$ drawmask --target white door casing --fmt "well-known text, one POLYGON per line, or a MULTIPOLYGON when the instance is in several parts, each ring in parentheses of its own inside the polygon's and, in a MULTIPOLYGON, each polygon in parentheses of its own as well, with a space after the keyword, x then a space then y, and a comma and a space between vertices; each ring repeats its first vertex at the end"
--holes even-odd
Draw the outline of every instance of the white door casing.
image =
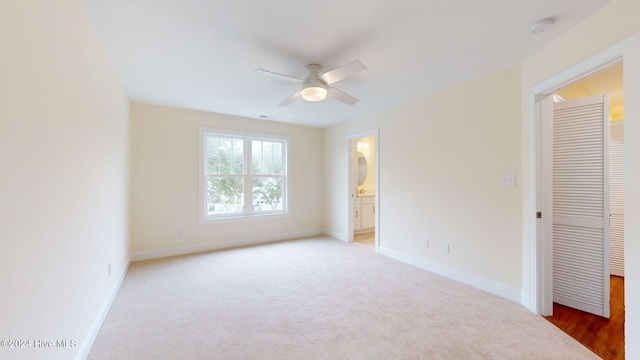
MULTIPOLYGON (((606 95, 592 97, 559 103, 554 106, 552 125, 542 123, 543 160, 543 185, 546 208, 553 207, 545 215, 550 221, 543 222, 543 232, 545 239, 545 254, 552 253, 553 262, 552 301, 568 306, 605 317, 609 317, 609 169, 608 161, 609 149, 609 103, 606 95)), ((544 301, 551 301, 548 293, 544 301)))
POLYGON ((549 316, 553 315, 553 210, 553 165, 553 148, 552 144, 553 134, 553 117, 554 103, 551 95, 541 100, 539 132, 540 136, 537 143, 541 144, 541 159, 538 170, 541 191, 537 195, 537 200, 541 205, 540 211, 542 211, 541 222, 542 243, 541 250, 542 256, 538 257, 539 267, 544 274, 545 285, 541 292, 541 315, 545 316, 549 316))

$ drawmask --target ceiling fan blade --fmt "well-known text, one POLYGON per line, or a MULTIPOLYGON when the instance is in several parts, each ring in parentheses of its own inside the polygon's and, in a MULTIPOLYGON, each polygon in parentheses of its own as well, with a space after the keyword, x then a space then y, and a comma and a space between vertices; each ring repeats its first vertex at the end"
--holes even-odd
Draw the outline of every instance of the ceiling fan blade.
POLYGON ((282 102, 279 106, 286 106, 297 100, 301 98, 301 91, 297 91, 297 92, 293 94, 288 98, 282 102))
POLYGON ((254 72, 275 78, 287 81, 296 83, 300 83, 304 82, 304 80, 280 74, 262 69, 255 69, 254 72))
POLYGON ((359 101, 358 99, 341 91, 337 89, 332 87, 328 87, 328 91, 327 96, 347 104, 349 105, 353 105, 359 101))
POLYGON ((357 59, 335 69, 328 71, 319 77, 329 85, 335 83, 353 75, 368 68, 357 59))

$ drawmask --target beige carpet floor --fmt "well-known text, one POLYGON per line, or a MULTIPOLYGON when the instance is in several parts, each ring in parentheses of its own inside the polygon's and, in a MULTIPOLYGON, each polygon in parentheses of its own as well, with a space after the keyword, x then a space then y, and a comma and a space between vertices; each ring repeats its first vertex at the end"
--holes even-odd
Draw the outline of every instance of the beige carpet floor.
POLYGON ((133 263, 87 359, 599 359, 594 354, 541 317, 533 314, 520 305, 380 255, 359 244, 348 244, 326 237, 317 237, 293 241, 133 263))

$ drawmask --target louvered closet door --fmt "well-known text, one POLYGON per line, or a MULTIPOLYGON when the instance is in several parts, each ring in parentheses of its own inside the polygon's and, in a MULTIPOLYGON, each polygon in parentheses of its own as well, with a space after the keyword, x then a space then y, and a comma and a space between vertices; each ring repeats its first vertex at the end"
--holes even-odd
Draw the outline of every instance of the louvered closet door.
POLYGON ((609 190, 608 183, 609 103, 606 95, 597 96, 554 104, 553 138, 553 302, 609 318, 609 190))
POLYGON ((610 218, 610 271, 611 275, 624 276, 624 120, 610 122, 610 218))

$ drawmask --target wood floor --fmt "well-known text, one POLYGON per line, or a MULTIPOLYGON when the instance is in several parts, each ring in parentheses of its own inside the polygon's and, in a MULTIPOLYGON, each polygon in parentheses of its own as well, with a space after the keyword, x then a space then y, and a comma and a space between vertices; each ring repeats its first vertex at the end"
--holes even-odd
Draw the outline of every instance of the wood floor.
POLYGON ((605 360, 612 359, 624 359, 624 278, 615 276, 611 276, 611 318, 607 319, 554 303, 553 316, 546 317, 546 319, 590 349, 605 360))
POLYGON ((375 247, 375 234, 376 233, 372 232, 370 233, 366 233, 362 234, 354 235, 354 242, 373 248, 375 247))

